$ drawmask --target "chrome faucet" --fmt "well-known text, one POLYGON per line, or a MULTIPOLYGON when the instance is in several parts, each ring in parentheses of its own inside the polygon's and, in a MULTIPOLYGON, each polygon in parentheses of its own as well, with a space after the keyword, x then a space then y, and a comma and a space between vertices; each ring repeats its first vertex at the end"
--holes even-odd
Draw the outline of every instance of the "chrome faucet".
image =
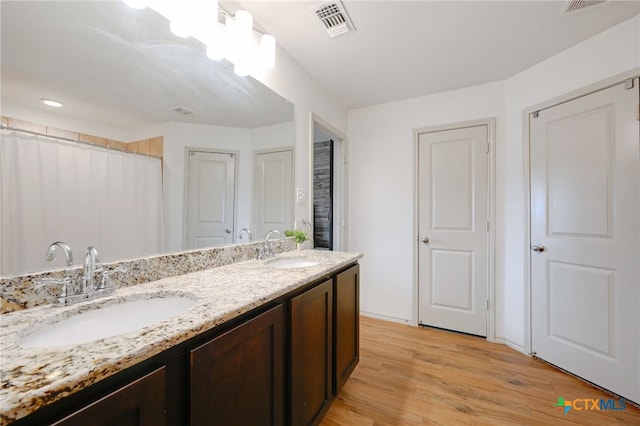
POLYGON ((86 294, 93 292, 95 289, 95 272, 102 272, 102 267, 99 263, 98 253, 95 247, 89 246, 86 250, 84 258, 83 275, 81 285, 81 293, 86 294))
POLYGON ((59 248, 62 250, 65 256, 67 266, 73 266, 73 257, 71 249, 65 242, 58 241, 51 244, 48 249, 45 255, 45 261, 52 261, 56 260, 56 249, 59 248))
POLYGON ((312 223, 308 220, 307 219, 303 219, 302 222, 302 224, 308 227, 308 238, 311 242, 312 248, 313 246, 314 236, 313 231, 313 227, 312 223))
POLYGON ((266 235, 265 240, 265 254, 264 252, 265 257, 272 257, 276 254, 274 254, 274 249, 273 244, 270 243, 270 238, 273 233, 277 234, 279 241, 281 238, 281 234, 279 230, 274 229, 269 231, 266 235))
MULTIPOLYGON (((59 286, 60 290, 57 297, 56 305, 63 306, 67 306, 80 302, 94 299, 103 296, 109 295, 115 292, 116 288, 111 281, 111 276, 116 273, 128 271, 123 265, 106 271, 99 262, 98 253, 95 247, 88 246, 84 256, 83 271, 82 275, 76 279, 72 279, 68 271, 62 279, 54 278, 43 278, 38 280, 33 284, 37 287, 46 285, 49 286, 59 286), (95 276, 100 273, 99 281, 95 276)), ((54 242, 49 248, 44 258, 49 261, 55 260, 55 254, 56 248, 62 249, 65 254, 67 266, 72 266, 73 260, 70 248, 66 243, 60 242, 54 242)))
POLYGON ((238 239, 242 239, 242 234, 245 233, 247 234, 249 241, 252 241, 252 236, 250 230, 246 228, 242 228, 239 232, 237 237, 238 239))

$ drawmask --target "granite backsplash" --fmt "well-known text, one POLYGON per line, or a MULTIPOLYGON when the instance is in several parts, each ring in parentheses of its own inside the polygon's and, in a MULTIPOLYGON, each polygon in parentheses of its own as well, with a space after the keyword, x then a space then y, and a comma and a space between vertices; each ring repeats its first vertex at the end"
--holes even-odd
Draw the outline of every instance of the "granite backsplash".
MULTIPOLYGON (((257 248, 264 245, 263 241, 250 243, 239 244, 180 252, 168 254, 131 259, 114 262, 102 263, 104 270, 111 270, 119 266, 124 266, 127 271, 114 273, 110 278, 117 288, 140 284, 180 275, 244 261, 256 258, 257 248)), ((62 278, 69 275, 75 282, 82 274, 82 266, 75 266, 69 268, 19 275, 0 277, 0 313, 3 314, 32 307, 54 303, 60 291, 59 284, 40 284, 39 280, 46 278, 62 278)), ((292 237, 277 241, 270 241, 274 246, 274 253, 280 253, 293 250, 297 247, 292 237)))

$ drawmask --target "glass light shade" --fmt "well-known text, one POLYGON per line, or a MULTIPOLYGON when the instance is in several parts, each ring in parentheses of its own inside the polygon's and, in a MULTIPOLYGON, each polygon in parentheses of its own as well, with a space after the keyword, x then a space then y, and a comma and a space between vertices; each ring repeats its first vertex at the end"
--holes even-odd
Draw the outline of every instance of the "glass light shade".
POLYGON ((235 18, 234 29, 236 37, 240 40, 250 40, 252 36, 253 28, 253 20, 252 16, 248 11, 242 10, 238 10, 235 14, 235 18))
POLYGON ((261 63, 263 67, 268 68, 273 68, 275 64, 276 45, 276 41, 274 37, 268 34, 262 34, 260 42, 260 49, 261 63))

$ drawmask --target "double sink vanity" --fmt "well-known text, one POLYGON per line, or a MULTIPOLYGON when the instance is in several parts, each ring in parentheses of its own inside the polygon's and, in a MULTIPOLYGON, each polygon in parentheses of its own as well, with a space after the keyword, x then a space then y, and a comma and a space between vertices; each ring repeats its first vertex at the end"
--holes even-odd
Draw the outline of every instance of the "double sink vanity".
POLYGON ((65 307, 39 306, 2 315, 0 331, 2 387, 0 391, 1 424, 112 425, 299 425, 318 424, 358 362, 359 268, 357 263, 361 254, 310 250, 283 252, 269 260, 248 260, 120 288, 111 296, 65 307))

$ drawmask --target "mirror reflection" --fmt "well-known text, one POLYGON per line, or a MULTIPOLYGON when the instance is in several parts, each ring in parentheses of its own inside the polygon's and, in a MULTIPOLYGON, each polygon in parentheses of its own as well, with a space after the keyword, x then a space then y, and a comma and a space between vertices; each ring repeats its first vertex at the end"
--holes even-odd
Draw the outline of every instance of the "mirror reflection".
POLYGON ((133 10, 118 1, 98 2, 1 2, 2 100, 3 125, 1 151, 1 276, 64 267, 64 261, 45 262, 44 254, 50 242, 65 240, 75 252, 77 265, 87 245, 97 246, 102 262, 237 242, 260 239, 271 229, 283 230, 292 227, 293 148, 295 136, 293 105, 252 78, 235 76, 231 63, 207 59, 204 45, 192 38, 181 39, 171 34, 166 20, 151 10, 133 10), (54 138, 8 130, 8 126, 58 136, 54 138), (41 98, 61 101, 65 106, 56 108, 42 104, 41 98))

